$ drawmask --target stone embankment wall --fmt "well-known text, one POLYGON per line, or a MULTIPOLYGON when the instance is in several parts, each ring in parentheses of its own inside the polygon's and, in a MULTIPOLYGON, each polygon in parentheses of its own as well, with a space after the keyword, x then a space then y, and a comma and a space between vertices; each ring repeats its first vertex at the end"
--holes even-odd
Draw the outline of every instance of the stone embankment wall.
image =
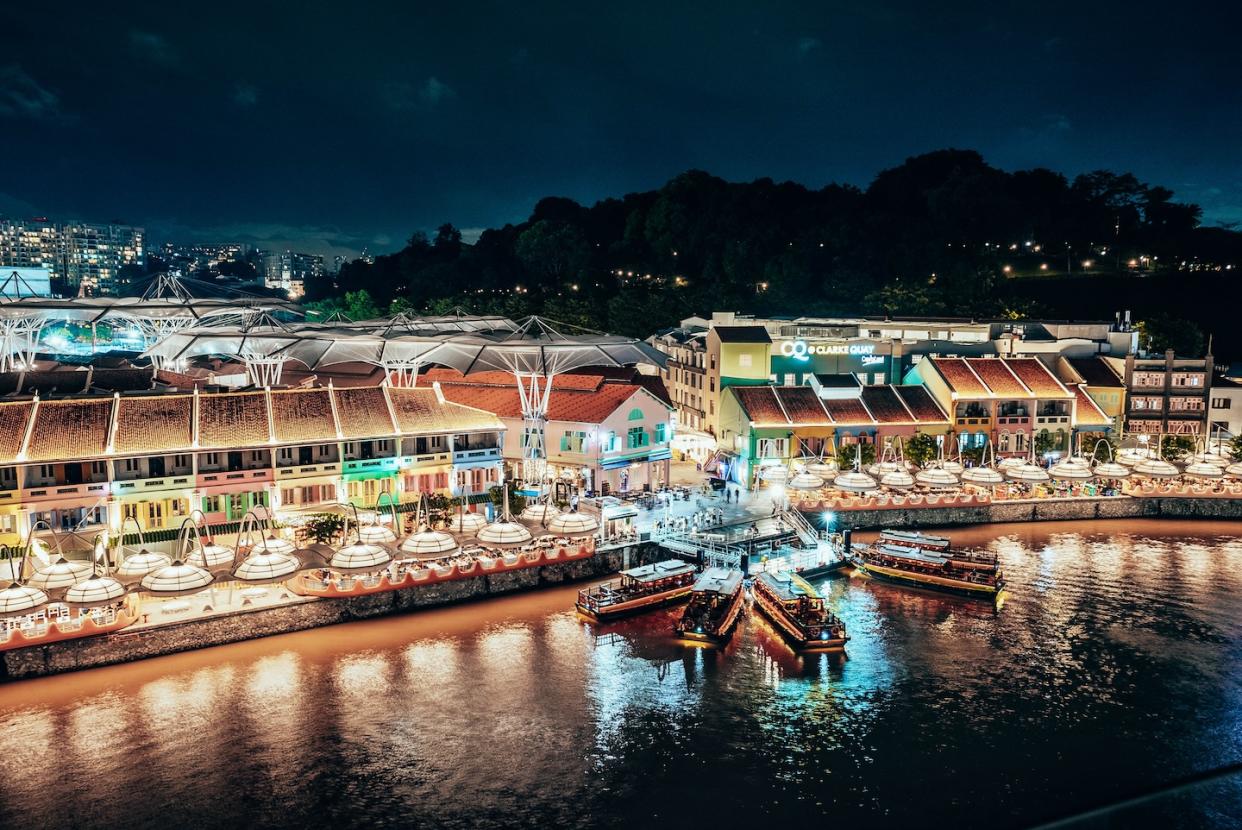
POLYGON ((501 595, 561 583, 602 577, 647 561, 657 548, 644 542, 623 548, 601 549, 589 558, 379 593, 368 596, 312 600, 284 606, 86 638, 58 642, 0 653, 0 680, 35 677, 119 663, 324 626, 501 595))
MULTIPOLYGON (((833 515, 832 529, 869 529, 915 527, 920 528, 959 525, 1046 521, 1140 518, 1242 519, 1242 499, 1202 498, 1121 497, 1117 498, 1084 498, 994 502, 989 504, 954 507, 896 508, 842 511, 833 515)), ((811 512, 807 517, 820 528, 825 526, 824 514, 811 512)))

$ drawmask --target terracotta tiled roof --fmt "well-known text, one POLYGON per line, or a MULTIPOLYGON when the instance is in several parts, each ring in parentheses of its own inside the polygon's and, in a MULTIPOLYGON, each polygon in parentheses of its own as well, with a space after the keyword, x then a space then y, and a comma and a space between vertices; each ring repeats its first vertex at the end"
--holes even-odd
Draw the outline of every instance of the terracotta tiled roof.
POLYGON ((832 423, 831 418, 824 409, 816 392, 808 386, 776 387, 775 390, 791 422, 798 425, 827 425, 832 423))
POLYGON ((939 423, 948 421, 947 416, 927 390, 922 385, 901 385, 892 387, 920 423, 939 423))
POLYGON ((752 423, 757 424, 780 425, 788 425, 789 421, 777 400, 773 387, 765 385, 761 386, 736 386, 730 387, 743 409, 748 415, 752 423))
POLYGON ((24 441, 29 417, 33 404, 29 402, 15 402, 13 403, 0 403, 0 461, 13 461, 20 450, 24 441))
POLYGON ((956 392, 960 395, 968 397, 989 397, 989 392, 979 381, 971 371, 965 360, 958 358, 930 358, 934 367, 938 371, 948 384, 951 390, 956 392))
POLYGON ((329 390, 321 388, 307 390, 271 391, 271 402, 274 431, 277 441, 283 443, 325 441, 335 441, 337 436, 329 390))
POLYGON ((1031 358, 1005 358, 1007 365, 1037 397, 1070 397, 1071 393, 1055 378, 1039 360, 1031 358))
POLYGON ((189 395, 161 395, 137 397, 121 397, 118 402, 117 421, 114 443, 115 452, 124 454, 179 450, 191 447, 193 440, 193 397, 189 395))
POLYGON ((27 453, 28 461, 43 461, 100 456, 105 454, 113 402, 111 397, 100 399, 53 401, 42 401, 38 407, 27 453))
MULTIPOLYGON (((450 399, 441 403, 432 387, 418 388, 389 388, 388 392, 401 433, 417 433, 501 429, 502 425, 498 418, 489 411, 479 411, 470 405, 462 406, 450 399)), ((458 389, 477 389, 484 394, 503 391, 490 387, 474 387, 462 384, 458 389)), ((516 387, 512 393, 516 397, 516 387)))
POLYGON ((1112 421, 1100 408, 1090 396, 1080 386, 1073 386, 1072 390, 1077 401, 1075 423, 1079 425, 1110 425, 1112 421))
POLYGON ((1031 394, 1018 380, 1007 367, 1004 359, 990 358, 978 358, 969 360, 969 365, 984 382, 994 394, 999 396, 1027 397, 1031 394))
POLYGON ((216 448, 264 445, 269 443, 269 427, 266 395, 261 392, 247 393, 204 394, 199 396, 199 445, 204 448, 216 448))
POLYGON ((826 398, 822 402, 835 422, 846 424, 872 424, 876 422, 859 399, 838 399, 826 398))
POLYGON ((337 406, 337 413, 342 433, 345 439, 362 438, 371 438, 391 435, 395 430, 385 397, 385 390, 381 387, 334 389, 337 406))
POLYGON ((912 423, 914 419, 892 388, 886 385, 871 385, 862 387, 862 400, 877 422, 882 423, 912 423))
MULTIPOLYGON (((638 386, 607 382, 594 391, 558 388, 554 386, 548 402, 548 419, 558 421, 599 424, 640 390, 638 386)), ((446 399, 508 418, 521 418, 520 399, 515 385, 510 387, 465 384, 446 384, 441 387, 446 399)))

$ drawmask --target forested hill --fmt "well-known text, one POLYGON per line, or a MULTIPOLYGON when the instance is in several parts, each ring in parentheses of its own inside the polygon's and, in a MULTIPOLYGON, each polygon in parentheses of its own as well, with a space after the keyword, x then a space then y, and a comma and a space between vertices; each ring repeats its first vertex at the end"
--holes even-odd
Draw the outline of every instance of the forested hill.
MULTIPOLYGON (((448 223, 432 237, 417 232, 398 253, 345 264, 336 280, 308 286, 308 300, 338 297, 364 289, 379 309, 443 310, 452 306, 517 315, 533 312, 592 328, 643 335, 688 315, 722 309, 778 314, 875 313, 982 315, 1035 314, 1083 318, 1083 306, 1141 310, 1150 305, 1154 314, 1172 306, 1151 303, 1144 293, 1178 273, 1202 289, 1234 294, 1233 278, 1242 262, 1242 234, 1229 229, 1201 227, 1199 206, 1176 201, 1171 189, 1138 181, 1132 174, 1098 171, 1072 179, 1046 169, 1007 172, 988 165, 976 151, 943 150, 912 158, 879 174, 865 190, 834 184, 815 191, 793 182, 731 183, 701 171, 687 171, 656 190, 603 200, 588 207, 558 196, 540 200, 527 222, 485 231, 472 246, 448 223), (1104 277, 1125 296, 1082 298, 1093 277, 1104 277)), ((370 305, 357 294, 350 303, 370 305)))

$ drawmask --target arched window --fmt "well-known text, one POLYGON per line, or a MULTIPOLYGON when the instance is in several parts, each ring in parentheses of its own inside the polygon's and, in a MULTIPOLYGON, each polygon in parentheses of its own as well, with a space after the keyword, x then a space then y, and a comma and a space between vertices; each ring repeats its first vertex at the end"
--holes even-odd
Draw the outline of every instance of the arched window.
POLYGON ((644 417, 644 411, 640 408, 635 408, 630 411, 628 416, 628 420, 633 421, 638 420, 642 420, 644 417))
POLYGON ((1013 450, 1016 452, 1024 452, 1026 449, 1026 443, 1027 439, 1024 431, 1020 430, 1014 434, 1014 446, 1013 450))
POLYGON ((1010 452, 1010 445, 1011 437, 1009 432, 1006 430, 1000 433, 998 441, 998 448, 1000 452, 1010 452))

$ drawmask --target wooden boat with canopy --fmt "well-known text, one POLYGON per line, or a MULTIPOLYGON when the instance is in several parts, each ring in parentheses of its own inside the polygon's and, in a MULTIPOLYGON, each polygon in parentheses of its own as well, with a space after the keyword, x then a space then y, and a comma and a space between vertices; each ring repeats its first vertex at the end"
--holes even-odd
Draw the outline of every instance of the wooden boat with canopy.
POLYGON ((672 604, 689 598, 696 576, 694 567, 685 561, 672 559, 621 571, 619 579, 579 591, 576 606, 579 613, 595 621, 606 621, 672 604))
POLYGON ((844 623, 829 610, 825 600, 812 585, 796 574, 789 572, 776 573, 762 572, 755 578, 753 589, 756 604, 797 651, 816 652, 843 651, 848 638, 844 623))
POLYGON ((713 567, 705 570, 694 584, 689 603, 675 629, 675 634, 684 639, 706 643, 725 644, 730 639, 743 612, 744 600, 742 573, 738 570, 713 567))

